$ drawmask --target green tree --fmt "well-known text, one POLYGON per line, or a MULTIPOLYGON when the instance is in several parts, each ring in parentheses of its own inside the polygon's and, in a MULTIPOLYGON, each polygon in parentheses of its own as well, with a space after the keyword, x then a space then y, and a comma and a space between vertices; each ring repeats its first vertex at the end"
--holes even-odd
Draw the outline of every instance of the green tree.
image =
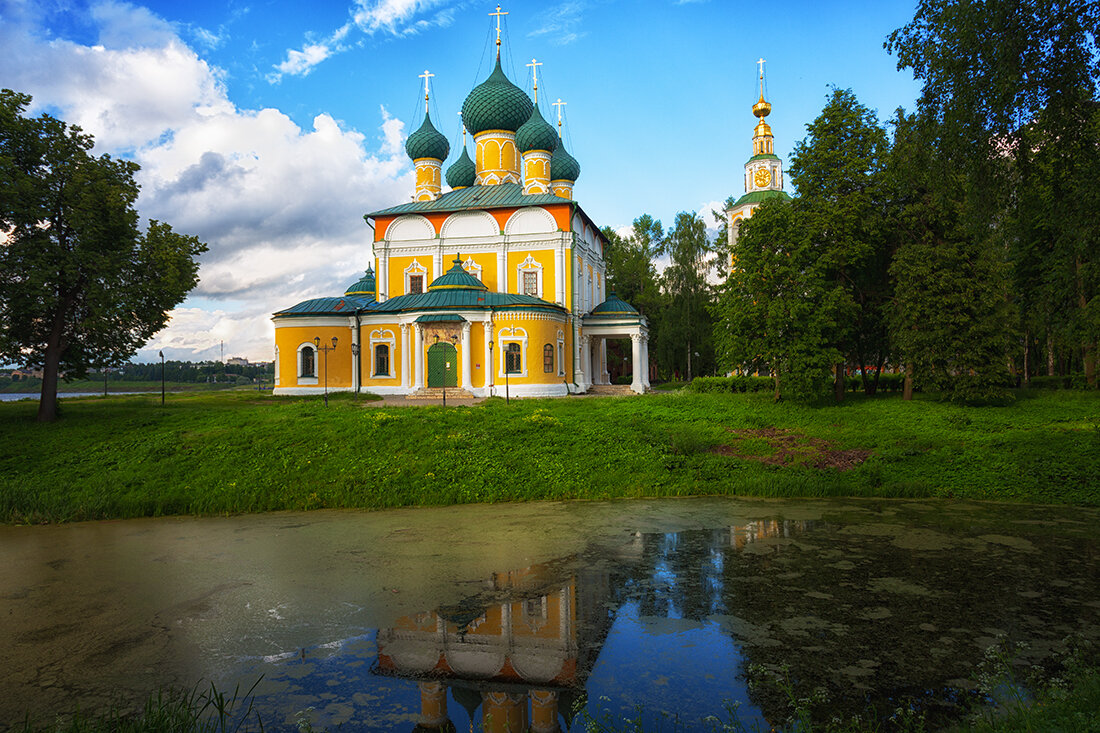
MULTIPOLYGON (((892 295, 888 273, 891 255, 886 216, 885 164, 889 148, 884 129, 873 112, 861 104, 850 90, 833 89, 820 115, 807 126, 807 137, 794 146, 789 172, 800 196, 794 201, 795 213, 819 260, 815 266, 826 280, 843 288, 835 297, 848 299, 845 309, 852 314, 851 320, 838 325, 836 348, 847 362, 859 367, 865 393, 873 395, 877 389, 878 377, 890 353, 885 307, 892 295)), ((843 396, 844 363, 836 364, 837 399, 843 396)))
POLYGON ((665 240, 665 249, 671 260, 662 277, 663 288, 667 301, 662 314, 657 343, 658 358, 665 372, 682 374, 689 381, 696 375, 713 370, 715 364, 713 346, 713 322, 711 313, 712 289, 707 280, 708 274, 714 263, 709 258, 715 249, 707 236, 705 221, 695 213, 680 212, 672 229, 665 240))
POLYGON ((821 255, 819 243, 813 239, 794 202, 780 199, 765 200, 741 225, 734 249, 734 267, 713 310, 717 320, 714 331, 720 363, 730 368, 748 372, 764 368, 773 375, 775 400, 785 396, 807 399, 821 396, 832 379, 832 368, 843 357, 837 346, 846 321, 851 317, 851 301, 843 287, 828 278, 828 259, 821 255))
POLYGON ((1013 295, 1023 312, 1025 354, 1034 328, 1042 332, 1049 352, 1057 341, 1076 343, 1089 383, 1095 386, 1097 343, 1100 339, 1100 229, 1097 218, 1100 154, 1097 107, 1100 72, 1100 5, 1089 0, 1005 0, 999 3, 962 0, 921 0, 913 21, 890 35, 886 48, 897 55, 899 68, 910 68, 923 83, 919 120, 930 128, 923 136, 938 141, 937 164, 958 183, 957 199, 962 203, 960 223, 976 243, 991 237, 1005 249, 1013 266, 1013 295))
POLYGON ((181 301, 198 280, 195 257, 207 248, 195 238, 177 234, 167 225, 153 220, 142 234, 134 204, 139 190, 133 178, 137 164, 90 154, 94 140, 79 129, 47 115, 31 118, 23 116, 31 97, 6 90, 0 91, 0 223, 6 241, 0 252, 0 358, 44 369, 38 420, 51 421, 57 418, 57 379, 85 377, 89 365, 120 364, 167 323, 167 312, 181 301))

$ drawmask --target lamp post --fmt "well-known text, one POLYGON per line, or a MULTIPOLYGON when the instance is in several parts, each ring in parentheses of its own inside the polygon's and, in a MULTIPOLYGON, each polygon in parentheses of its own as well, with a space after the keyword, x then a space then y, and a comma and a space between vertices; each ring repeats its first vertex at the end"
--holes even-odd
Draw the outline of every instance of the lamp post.
POLYGON ((161 377, 162 385, 162 408, 165 404, 165 358, 162 350, 158 353, 162 361, 161 377))
POLYGON ((495 364, 493 357, 494 341, 490 338, 488 345, 490 352, 490 358, 488 366, 489 384, 489 396, 493 397, 494 375, 493 367, 495 364))
POLYGON ((509 375, 510 371, 508 361, 508 354, 507 345, 505 345, 505 353, 504 358, 506 385, 506 405, 510 404, 510 394, 509 375))
POLYGON ((328 353, 335 350, 338 340, 336 336, 333 336, 331 340, 331 347, 327 345, 322 346, 319 336, 314 338, 315 347, 320 351, 324 352, 325 356, 324 373, 324 403, 327 408, 328 403, 327 396, 327 371, 328 353))
POLYGON ((356 394, 359 393, 361 385, 362 374, 360 358, 361 350, 360 344, 354 342, 351 347, 355 369, 356 381, 356 394))

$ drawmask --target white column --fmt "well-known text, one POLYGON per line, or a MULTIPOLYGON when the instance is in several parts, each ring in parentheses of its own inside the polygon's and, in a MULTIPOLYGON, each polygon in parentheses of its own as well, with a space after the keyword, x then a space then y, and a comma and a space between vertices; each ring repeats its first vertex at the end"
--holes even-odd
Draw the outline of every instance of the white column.
POLYGON ((590 337, 586 336, 582 336, 580 340, 580 357, 579 361, 581 373, 581 390, 584 391, 590 386, 591 382, 588 375, 591 367, 590 337))
POLYGON ((482 387, 486 390, 486 396, 488 396, 488 391, 493 382, 493 375, 492 352, 489 345, 493 339, 492 322, 490 319, 482 322, 484 334, 484 362, 485 368, 483 374, 483 383, 482 387))
POLYGON ((414 356, 415 364, 415 380, 414 389, 420 389, 424 387, 424 355, 423 338, 424 336, 422 324, 414 323, 415 333, 415 352, 414 356))
POLYGON ((389 273, 388 262, 388 248, 383 248, 382 253, 378 260, 378 301, 382 302, 388 299, 388 277, 389 273))
POLYGON ((504 293, 508 293, 507 269, 506 265, 507 257, 507 253, 503 249, 497 253, 497 270, 498 292, 504 293))
POLYGON ((599 358, 600 364, 599 370, 600 372, 600 382, 603 384, 609 384, 610 382, 609 374, 607 368, 607 349, 606 338, 600 338, 600 354, 599 358))
POLYGON ((644 388, 642 382, 642 370, 641 366, 642 356, 642 336, 640 332, 631 335, 632 345, 633 373, 631 387, 632 391, 640 394, 644 392, 644 388))
MULTIPOLYGON (((360 387, 361 361, 364 355, 361 346, 360 347, 358 356, 353 354, 352 367, 352 387, 353 391, 359 391, 360 387)), ((351 342, 353 346, 360 344, 359 333, 360 329, 356 327, 355 318, 349 318, 349 329, 351 332, 351 342)))
POLYGON ((401 386, 407 390, 410 386, 410 356, 409 333, 409 323, 401 323, 400 326, 402 347, 401 362, 401 386))
POLYGON ((643 367, 642 380, 643 386, 646 390, 651 388, 649 374, 649 361, 648 338, 648 334, 643 332, 642 351, 642 361, 643 367))
POLYGON ((560 241, 556 250, 555 269, 555 282, 556 302, 564 306, 565 301, 565 261, 564 246, 560 241))
POLYGON ((468 321, 462 324, 462 339, 461 343, 462 349, 461 365, 462 373, 462 388, 468 391, 472 389, 472 376, 471 372, 472 368, 471 347, 471 325, 468 321))
POLYGON ((441 276, 444 272, 443 263, 443 256, 441 250, 437 250, 433 257, 433 271, 425 284, 425 292, 428 285, 432 280, 441 276))

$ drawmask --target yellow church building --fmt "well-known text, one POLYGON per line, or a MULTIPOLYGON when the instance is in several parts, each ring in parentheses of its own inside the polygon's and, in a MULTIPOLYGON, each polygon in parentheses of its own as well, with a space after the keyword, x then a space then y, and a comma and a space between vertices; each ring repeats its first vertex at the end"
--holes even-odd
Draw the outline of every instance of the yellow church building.
POLYGON ((642 393, 649 387, 648 323, 633 307, 606 291, 605 238, 572 195, 581 167, 563 146, 560 115, 556 131, 539 111, 537 76, 533 99, 506 77, 500 62, 500 30, 498 24, 496 64, 488 78, 469 93, 460 109, 464 127, 473 137, 474 155, 471 160, 464 140, 461 152, 445 171, 449 191, 443 192, 443 165, 451 150, 446 137, 435 129, 427 110, 427 71, 425 75, 425 114, 421 126, 406 139, 406 150, 417 172, 413 201, 365 215, 374 232, 372 267, 342 295, 308 300, 275 313, 275 394, 292 394, 359 390, 385 395, 431 395, 441 388, 460 388, 469 395, 553 396, 587 392, 593 385, 608 384, 606 339, 632 338, 633 392, 642 393))

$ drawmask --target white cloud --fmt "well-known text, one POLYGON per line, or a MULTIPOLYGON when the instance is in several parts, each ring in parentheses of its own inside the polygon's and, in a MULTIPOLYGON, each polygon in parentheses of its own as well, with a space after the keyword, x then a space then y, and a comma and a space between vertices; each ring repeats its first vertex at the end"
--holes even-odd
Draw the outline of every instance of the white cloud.
POLYGON ((568 0, 551 9, 544 11, 541 15, 544 19, 542 25, 527 34, 529 38, 544 36, 554 45, 567 45, 585 36, 587 32, 578 30, 583 19, 583 14, 589 3, 577 0, 568 0))
POLYGON ((162 348, 170 358, 198 359, 216 357, 218 342, 225 340, 227 354, 270 359, 272 336, 270 313, 306 298, 340 293, 370 264, 372 236, 362 214, 404 201, 413 189, 413 174, 402 148, 404 123, 381 108, 377 136, 345 128, 327 114, 318 115, 307 130, 277 109, 240 110, 229 100, 218 69, 212 68, 181 40, 172 28, 144 9, 111 2, 95 7, 92 16, 98 24, 100 45, 90 46, 48 37, 28 17, 5 16, 0 23, 0 47, 11 50, 0 69, 0 85, 33 94, 36 109, 48 109, 95 136, 97 152, 124 153, 141 164, 139 213, 170 223, 177 231, 198 236, 210 249, 201 259, 199 284, 188 300, 173 312, 171 324, 138 354, 147 357, 162 348))

